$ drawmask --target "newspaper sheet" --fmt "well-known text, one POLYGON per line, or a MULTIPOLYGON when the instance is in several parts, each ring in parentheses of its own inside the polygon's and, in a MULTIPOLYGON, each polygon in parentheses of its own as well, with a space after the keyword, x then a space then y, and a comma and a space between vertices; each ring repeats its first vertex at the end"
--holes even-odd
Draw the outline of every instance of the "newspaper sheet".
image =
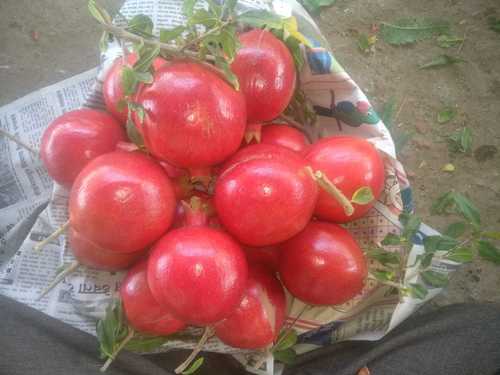
MULTIPOLYGON (((19 301, 94 335, 96 319, 102 316, 106 305, 119 288, 123 273, 113 273, 81 268, 67 277, 47 296, 39 301, 37 297, 55 276, 57 269, 73 260, 63 235, 38 252, 32 247, 66 221, 68 190, 52 183, 36 155, 1 136, 0 143, 0 293, 19 301)), ((363 248, 371 242, 381 241, 388 232, 400 232, 398 214, 404 209, 411 209, 411 191, 403 168, 396 158, 394 147, 390 134, 371 107, 365 95, 334 58, 326 41, 313 21, 303 8, 295 1, 242 0, 238 2, 239 9, 266 8, 286 17, 296 16, 300 30, 315 47, 304 52, 306 63, 300 77, 302 87, 314 105, 326 109, 318 118, 322 134, 355 134, 367 138, 383 153, 386 170, 386 184, 384 194, 367 216, 347 225, 363 248), (355 128, 343 122, 341 126, 328 112, 332 103, 347 102, 369 108, 365 123, 355 128)), ((424 302, 407 297, 402 299, 391 293, 389 288, 368 280, 361 295, 341 306, 308 308, 304 313, 304 303, 289 297, 289 322, 296 321, 296 328, 301 334, 297 351, 304 352, 345 339, 378 339, 405 319, 424 302)), ((100 68, 93 69, 31 94, 0 109, 0 127, 37 150, 43 129, 58 115, 80 106, 104 108, 101 91, 102 76, 111 63, 122 51, 117 44, 111 43, 106 53, 102 56, 100 68)), ((148 15, 153 19, 156 28, 176 26, 184 21, 181 11, 182 0, 127 0, 119 13, 127 18, 140 13, 148 15)), ((204 350, 234 353, 243 363, 251 353, 227 347, 215 339, 210 339, 204 350)), ((192 347, 200 332, 193 330, 193 340, 169 342, 168 347, 192 347)), ((417 243, 410 254, 408 265, 412 264, 422 249, 417 243)), ((453 264, 437 263, 433 266, 450 272, 454 269, 453 264)), ((435 233, 432 229, 422 225, 420 237, 435 233)), ((410 268, 405 276, 408 281, 417 277, 410 268)), ((272 373, 272 359, 267 360, 267 373, 272 373)), ((438 294, 439 288, 430 292, 427 300, 438 294)), ((393 251, 402 251, 397 246, 393 251)))

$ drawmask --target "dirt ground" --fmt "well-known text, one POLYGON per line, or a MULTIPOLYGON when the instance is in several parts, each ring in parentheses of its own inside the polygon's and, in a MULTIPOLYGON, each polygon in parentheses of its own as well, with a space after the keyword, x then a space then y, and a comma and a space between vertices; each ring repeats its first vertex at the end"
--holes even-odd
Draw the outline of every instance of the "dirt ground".
MULTIPOLYGON (((409 134, 409 140, 399 156, 408 171, 418 212, 427 224, 442 230, 450 219, 429 215, 429 206, 439 195, 451 189, 466 193, 480 209, 484 225, 491 230, 500 228, 500 152, 488 161, 479 162, 471 155, 449 153, 445 138, 465 125, 473 131, 473 150, 483 145, 493 145, 500 148, 500 35, 488 29, 487 17, 493 15, 500 17, 500 3, 496 0, 338 0, 335 6, 323 12, 317 19, 320 26, 330 42, 336 57, 367 94, 375 107, 379 109, 394 96, 398 110, 395 132, 409 134), (360 52, 357 46, 357 33, 370 33, 372 25, 405 17, 427 17, 441 18, 450 21, 454 35, 465 38, 464 44, 445 51, 437 46, 435 40, 424 41, 408 47, 393 47, 380 40, 375 44, 375 52, 367 55, 360 52), (467 62, 434 70, 418 70, 419 65, 442 53, 460 57, 467 62), (437 113, 445 106, 454 106, 459 113, 450 123, 439 125, 436 119, 437 113), (457 169, 452 173, 442 172, 442 166, 451 162, 457 169)), ((37 2, 26 0, 2 0, 0 6, 0 106, 34 90, 94 67, 97 63, 99 30, 88 14, 85 0, 72 1, 54 0, 37 2)), ((431 303, 439 305, 467 301, 500 301, 500 268, 478 261, 464 267, 453 275, 450 287, 431 303)), ((121 1, 117 0, 100 1, 111 10, 117 10, 121 1)))

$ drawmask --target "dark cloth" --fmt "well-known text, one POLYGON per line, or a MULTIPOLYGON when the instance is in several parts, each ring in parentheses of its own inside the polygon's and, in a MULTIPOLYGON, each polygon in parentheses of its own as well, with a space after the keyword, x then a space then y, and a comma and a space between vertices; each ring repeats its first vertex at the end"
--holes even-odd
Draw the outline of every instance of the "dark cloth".
MULTIPOLYGON (((376 342, 347 342, 334 345, 300 356, 296 365, 285 370, 285 375, 300 375, 304 374, 319 375, 355 375, 359 369, 367 365, 373 375, 411 374, 428 375, 492 375, 500 369, 500 307, 495 305, 457 305, 444 308, 428 314, 412 317, 380 341, 376 342)), ((96 338, 7 298, 0 296, 0 345, 0 375, 63 375, 98 374, 103 361, 99 359, 96 338)), ((106 372, 110 375, 166 375, 188 355, 187 351, 174 351, 162 354, 142 356, 123 351, 106 372)), ((197 374, 230 375, 246 374, 238 362, 228 356, 204 352, 205 362, 197 374)))

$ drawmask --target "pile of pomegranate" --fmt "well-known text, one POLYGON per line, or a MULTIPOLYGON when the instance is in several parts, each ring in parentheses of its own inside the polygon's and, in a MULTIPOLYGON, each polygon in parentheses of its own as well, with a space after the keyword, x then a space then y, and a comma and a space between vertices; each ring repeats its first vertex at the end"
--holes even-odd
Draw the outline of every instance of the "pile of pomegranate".
POLYGON ((356 240, 341 224, 360 218, 370 209, 383 190, 384 166, 378 151, 367 140, 350 136, 334 136, 323 138, 312 144, 301 131, 279 120, 292 97, 297 84, 293 59, 285 44, 268 31, 257 29, 239 34, 241 46, 231 67, 240 82, 240 90, 235 90, 211 65, 187 60, 168 61, 158 58, 153 65, 153 83, 139 85, 132 101, 143 108, 143 117, 134 112, 130 115, 145 147, 136 147, 128 140, 125 124, 129 115, 120 103, 124 98, 121 82, 121 68, 134 63, 134 55, 117 59, 105 78, 103 89, 107 112, 90 109, 75 110, 64 114, 51 123, 43 135, 41 157, 51 177, 58 183, 70 189, 68 239, 74 256, 80 264, 99 270, 128 270, 121 287, 120 295, 128 324, 138 332, 158 336, 169 335, 190 326, 210 327, 221 341, 233 347, 251 349, 270 347, 277 338, 287 315, 285 290, 306 304, 315 306, 344 304, 361 292, 367 277, 367 261, 356 240), (357 203, 352 198, 359 191, 371 192, 370 202, 357 203))

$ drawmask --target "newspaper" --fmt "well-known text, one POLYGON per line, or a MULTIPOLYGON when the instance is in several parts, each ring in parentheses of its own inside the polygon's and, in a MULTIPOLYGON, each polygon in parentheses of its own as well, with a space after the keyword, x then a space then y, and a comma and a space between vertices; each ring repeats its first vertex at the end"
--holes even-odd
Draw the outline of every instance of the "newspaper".
MULTIPOLYGON (((46 237, 67 220, 68 190, 52 183, 36 154, 0 136, 0 293, 32 307, 95 336, 95 320, 103 316, 105 307, 119 288, 123 272, 103 272, 82 267, 65 278, 48 296, 38 301, 39 294, 53 279, 59 267, 74 260, 63 235, 48 244, 41 253, 32 247, 46 237)), ((299 77, 302 87, 319 112, 318 118, 322 135, 335 134, 353 134, 364 137, 374 144, 382 153, 386 169, 385 191, 375 206, 366 216, 347 225, 363 249, 371 242, 381 241, 388 232, 400 233, 398 215, 403 209, 412 210, 411 191, 403 167, 396 158, 394 146, 389 132, 371 107, 365 95, 334 58, 327 43, 314 22, 303 8, 293 0, 242 0, 238 2, 239 10, 258 8, 269 9, 285 17, 296 16, 300 30, 315 47, 304 52, 306 64, 299 77), (357 127, 335 120, 331 106, 331 103, 347 102, 370 107, 365 123, 357 127)), ((305 308, 303 303, 288 295, 289 311, 288 322, 293 322, 300 335, 297 351, 301 353, 342 340, 351 339, 377 340, 403 321, 423 303, 439 293, 439 289, 431 290, 425 301, 390 294, 390 288, 369 280, 360 295, 341 306, 305 308)), ((102 57, 100 67, 88 71, 33 93, 0 109, 0 127, 36 150, 43 130, 55 118, 65 112, 78 107, 104 108, 101 91, 103 75, 122 50, 116 43, 110 43, 108 50, 102 57)), ((156 27, 172 27, 182 23, 181 0, 127 0, 119 13, 127 18, 140 13, 151 16, 156 27)), ((205 350, 232 353, 244 364, 253 353, 227 347, 214 338, 205 345, 205 350)), ((200 330, 192 329, 192 340, 170 342, 161 351, 170 348, 192 348, 200 330)), ((416 256, 424 250, 418 243, 413 247, 407 265, 413 264, 416 256)), ((449 272, 455 269, 454 263, 433 263, 433 267, 449 272)), ((419 231, 420 243, 423 236, 437 233, 423 224, 419 231)), ((273 374, 272 358, 267 358, 264 373, 273 374)), ((405 275, 406 281, 416 281, 416 273, 410 268, 405 275)), ((403 250, 396 246, 393 251, 403 250)))

